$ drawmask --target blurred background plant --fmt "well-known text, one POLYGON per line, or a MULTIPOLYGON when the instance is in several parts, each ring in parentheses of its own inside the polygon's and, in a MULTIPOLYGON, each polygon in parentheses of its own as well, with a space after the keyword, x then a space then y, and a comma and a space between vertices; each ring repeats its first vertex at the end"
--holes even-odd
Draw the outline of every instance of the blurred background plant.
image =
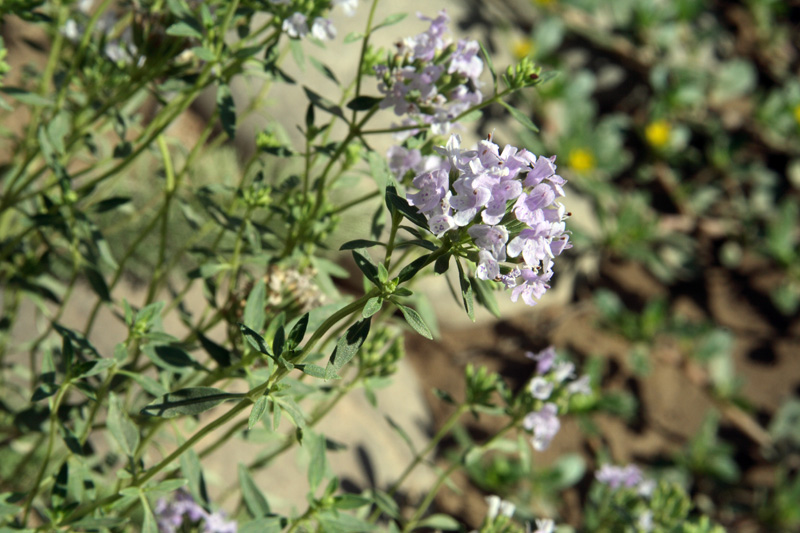
MULTIPOLYGON (((415 521, 417 527, 500 531, 510 525, 501 515, 486 517, 484 496, 496 495, 513 504, 519 524, 546 516, 582 531, 714 531, 713 521, 732 531, 795 531, 800 525, 800 443, 799 428, 800 336, 800 5, 797 1, 535 0, 473 0, 460 7, 459 27, 509 63, 532 60, 548 80, 533 91, 514 92, 509 102, 541 130, 524 129, 502 106, 487 107, 474 125, 480 137, 497 125, 502 140, 540 154, 558 154, 559 171, 569 182, 573 250, 560 258, 559 273, 572 280, 565 303, 465 331, 436 328, 430 304, 416 294, 411 300, 440 342, 403 341, 398 327, 375 327, 356 358, 358 370, 339 390, 363 388, 371 405, 404 354, 412 359, 430 396, 440 435, 433 470, 463 463, 466 472, 431 503, 436 514, 415 521), (522 353, 552 343, 587 374, 594 392, 568 399, 571 416, 547 453, 533 452, 525 438, 493 438, 527 388, 533 364, 522 353), (594 476, 603 464, 637 463, 653 485, 613 487, 594 476), (468 401, 470 414, 450 419, 457 400, 468 401)), ((236 323, 275 324, 263 334, 270 347, 283 343, 308 308, 315 308, 308 331, 313 331, 333 309, 326 299, 360 289, 340 281, 349 274, 325 251, 342 215, 333 205, 348 205, 351 187, 363 173, 386 185, 388 168, 364 143, 349 145, 322 217, 309 217, 300 198, 310 189, 301 165, 285 164, 286 155, 303 155, 277 122, 257 134, 251 160, 223 145, 253 108, 238 110, 232 123, 229 81, 253 51, 243 45, 218 57, 231 61, 218 80, 202 70, 222 41, 197 3, 191 25, 174 27, 163 42, 158 29, 182 22, 129 14, 145 32, 129 35, 121 23, 100 40, 69 44, 106 59, 77 66, 82 90, 97 102, 101 128, 84 132, 82 95, 63 92, 67 111, 22 132, 30 147, 39 142, 48 167, 58 172, 66 138, 83 147, 83 163, 95 165, 104 181, 123 162, 128 176, 94 196, 94 183, 85 180, 78 210, 67 186, 36 202, 32 220, 42 227, 78 230, 52 234, 30 231, 39 241, 27 240, 25 216, 3 218, 2 242, 4 287, 24 291, 46 314, 48 302, 64 298, 80 275, 86 277, 99 303, 107 302, 124 264, 126 279, 144 285, 147 295, 141 309, 116 308, 129 333, 127 349, 176 343, 160 322, 156 294, 163 289, 178 301, 190 284, 201 283, 214 314, 175 305, 189 332, 184 345, 223 367, 253 354, 236 323), (196 127, 201 134, 191 145, 159 134, 186 102, 175 97, 203 84, 218 86, 218 110, 196 127), (143 49, 139 87, 126 87, 120 74, 133 41, 143 49), (291 249, 301 250, 302 261, 281 261, 235 285, 235 274, 291 249), (202 334, 217 320, 229 324, 224 348, 202 334), (188 279, 167 279, 153 265, 179 266, 188 279), (156 103, 132 96, 145 85, 166 96, 156 103), (175 178, 191 183, 191 194, 168 188, 175 178), (125 107, 102 106, 131 96, 125 107), (363 157, 370 161, 369 171, 354 166, 363 157), (148 157, 134 158, 140 146, 148 157)), ((315 402, 313 413, 324 413, 341 398, 334 388, 313 389, 298 379, 270 403, 254 437, 279 427, 281 412, 300 429, 284 434, 254 465, 266 464, 303 435, 296 402, 315 402)), ((322 529, 357 530, 365 524, 340 518, 339 512, 367 503, 340 493, 336 478, 310 499, 322 529)), ((319 117, 343 110, 311 90, 300 139, 322 159, 335 153, 319 117)), ((56 521, 72 511, 62 495, 93 494, 90 468, 73 460, 70 488, 57 471, 50 480, 56 521)), ((40 407, 12 417, 25 397, 5 401, 4 438, 10 442, 29 429, 44 443, 47 411, 40 407)), ((46 452, 33 443, 4 451, 0 479, 31 478, 46 452)), ((50 369, 78 347, 79 358, 94 358, 82 337, 63 330, 38 340, 50 369)), ((259 49, 259 71, 269 84, 288 81, 282 60, 309 61, 295 40, 285 50, 259 49)), ((144 349, 144 356, 178 384, 194 361, 184 353, 144 349)), ((315 487, 329 476, 324 450, 338 447, 306 427, 315 487)), ((13 389, 32 382, 40 400, 57 393, 57 384, 24 365, 13 365, 13 389)), ((0 107, 18 99, 37 110, 37 72, 28 67, 20 80, 30 93, 7 87, 0 95, 0 107)), ((239 474, 242 516, 270 512, 246 471, 239 474)), ((122 415, 122 439, 109 444, 131 458, 105 457, 137 473, 139 440, 124 436, 130 422, 122 415)), ((196 457, 190 455, 179 467, 197 501, 206 496, 196 457)), ((242 38, 249 37, 247 18, 258 2, 244 2, 230 22, 242 38)), ((67 424, 79 428, 86 404, 75 402, 61 410, 67 424)), ((7 343, 16 303, 5 293, 2 342, 7 343)), ((65 457, 81 456, 83 440, 64 432, 65 457)), ((264 358, 245 377, 252 386, 277 362, 264 358)), ((158 397, 165 385, 129 372, 145 392, 158 397)), ((14 0, 1 8, 27 14, 43 2, 14 0)), ((0 511, 13 513, 24 503, 19 494, 3 495, 0 511)), ((383 57, 380 49, 364 49, 363 75, 383 57)), ((397 512, 388 498, 374 498, 386 516, 397 512)), ((71 378, 100 384, 91 367, 71 378)), ((8 57, 0 41, 0 86, 8 57)), ((375 215, 373 239, 388 222, 375 215)), ((175 490, 168 479, 151 496, 175 490)), ((120 365, 128 354, 113 352, 120 365)), ((326 66, 310 62, 327 77, 326 66)), ((145 393, 129 399, 139 406, 145 393)))

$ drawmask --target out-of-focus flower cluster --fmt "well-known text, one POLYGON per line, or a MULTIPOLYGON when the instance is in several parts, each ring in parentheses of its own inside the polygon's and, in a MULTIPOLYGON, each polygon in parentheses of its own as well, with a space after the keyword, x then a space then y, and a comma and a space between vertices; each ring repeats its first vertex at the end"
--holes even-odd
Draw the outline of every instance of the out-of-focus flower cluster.
MULTIPOLYGON (((565 224, 568 213, 556 199, 564 195, 563 185, 567 182, 556 173, 555 157, 536 156, 526 150, 507 145, 501 150, 492 140, 492 135, 478 144, 477 150, 465 151, 460 149, 460 136, 452 135, 445 148, 436 148, 445 158, 439 167, 419 174, 411 182, 418 192, 407 195, 408 202, 426 216, 431 231, 440 238, 449 233, 456 234, 464 228, 477 249, 477 277, 483 280, 501 281, 512 291, 511 298, 515 302, 521 297, 527 305, 535 305, 549 287, 548 283, 553 274, 553 259, 571 246, 565 224)), ((394 153, 395 158, 402 160, 402 154, 394 153)), ((408 163, 416 161, 410 153, 408 163)), ((420 158, 418 165, 426 165, 420 158)))
POLYGON ((202 523, 203 533, 237 533, 237 522, 228 520, 222 512, 208 513, 185 491, 180 490, 175 492, 173 498, 169 501, 163 498, 158 501, 154 510, 160 533, 175 533, 186 523, 195 524, 202 523))
POLYGON ((530 442, 537 451, 545 450, 560 429, 561 424, 558 415, 558 398, 565 398, 577 394, 588 395, 592 393, 588 375, 575 379, 575 365, 569 361, 557 360, 556 350, 551 346, 538 353, 527 352, 525 356, 537 362, 536 373, 529 385, 529 390, 533 398, 543 403, 540 408, 529 413, 523 420, 523 426, 534 434, 530 442))
MULTIPOLYGON (((656 488, 656 481, 646 478, 640 468, 635 465, 631 464, 624 466, 616 466, 605 463, 595 474, 595 478, 602 484, 606 485, 613 491, 620 489, 632 489, 641 497, 647 499, 651 498, 656 488)), ((654 526, 654 518, 653 511, 648 509, 639 513, 637 517, 637 531, 650 532, 654 526)))
POLYGON ((443 9, 434 20, 419 14, 420 19, 431 22, 428 30, 414 37, 408 37, 397 43, 397 50, 388 59, 387 63, 374 66, 375 72, 379 80, 378 89, 385 96, 380 103, 381 109, 392 108, 397 116, 404 117, 403 123, 407 125, 430 124, 434 134, 446 134, 457 116, 482 101, 479 78, 483 70, 483 62, 479 55, 480 47, 476 40, 463 40, 453 43, 446 35, 449 18, 443 9))
MULTIPOLYGON (((315 2, 310 14, 298 11, 292 11, 292 0, 269 0, 270 3, 276 6, 288 6, 286 15, 281 24, 281 28, 289 37, 297 39, 304 37, 309 34, 319 40, 333 40, 337 34, 336 28, 330 19, 320 16, 322 9, 327 6, 325 2, 315 2)), ((358 4, 358 0, 334 0, 329 3, 336 7, 341 7, 347 16, 353 16, 358 4)))

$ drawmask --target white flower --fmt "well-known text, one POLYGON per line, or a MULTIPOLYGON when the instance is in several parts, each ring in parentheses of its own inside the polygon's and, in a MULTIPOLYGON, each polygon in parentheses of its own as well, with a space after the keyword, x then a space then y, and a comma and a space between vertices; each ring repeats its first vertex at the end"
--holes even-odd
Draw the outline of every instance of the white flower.
POLYGON ((354 16, 356 10, 358 6, 358 0, 333 0, 333 6, 341 6, 346 15, 350 17, 354 16))
POLYGON ((307 34, 309 30, 308 28, 306 15, 296 12, 288 18, 283 21, 282 30, 288 34, 292 38, 300 38, 307 34))
POLYGON ((330 20, 320 17, 316 17, 313 23, 311 31, 312 35, 319 40, 326 40, 324 39, 333 40, 336 36, 336 29, 330 20))
POLYGON ((547 400, 550 396, 554 388, 554 384, 539 376, 533 378, 530 384, 530 391, 533 397, 540 400, 547 400))

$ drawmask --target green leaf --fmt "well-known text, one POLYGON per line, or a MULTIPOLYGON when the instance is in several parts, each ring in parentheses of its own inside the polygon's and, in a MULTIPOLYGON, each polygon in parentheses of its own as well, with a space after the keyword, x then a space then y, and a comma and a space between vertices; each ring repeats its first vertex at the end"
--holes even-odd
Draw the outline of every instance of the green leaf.
POLYGON ((195 21, 186 22, 185 20, 174 24, 167 28, 166 33, 167 35, 181 37, 188 37, 200 40, 202 40, 203 36, 201 32, 198 28, 195 21))
POLYGON ((274 357, 264 338, 260 335, 250 328, 243 324, 239 324, 243 334, 251 346, 261 353, 267 355, 272 358, 274 357))
POLYGON ((360 249, 361 248, 368 248, 374 246, 387 246, 383 243, 378 241, 363 239, 356 239, 354 240, 348 241, 341 245, 339 249, 340 251, 360 249))
POLYGON ((507 103, 501 100, 499 103, 509 111, 513 118, 526 128, 534 132, 539 132, 538 128, 526 114, 507 103))
POLYGON ((335 497, 332 507, 336 509, 342 509, 346 510, 359 508, 372 503, 372 499, 354 494, 343 494, 335 497))
POLYGON ((351 32, 346 35, 343 41, 344 44, 348 44, 361 40, 364 36, 364 34, 360 32, 354 32, 356 31, 352 32, 351 32))
POLYGON ((386 202, 390 209, 399 211, 406 218, 417 226, 428 230, 427 219, 419 212, 417 208, 408 204, 407 200, 398 196, 394 186, 388 186, 386 189, 386 202))
POLYGON ((192 369, 199 370, 203 369, 187 352, 178 347, 166 345, 148 344, 141 349, 153 363, 166 370, 177 372, 184 372, 192 369))
POLYGON ((497 75, 490 55, 484 46, 482 42, 479 42, 480 49, 491 75, 493 83, 494 94, 497 94, 497 75))
POLYGON ((385 418, 394 431, 398 433, 401 438, 406 444, 409 448, 413 455, 416 455, 417 453, 416 447, 414 446, 413 442, 405 430, 400 426, 390 417, 386 414, 385 418))
POLYGON ((14 98, 20 102, 27 105, 49 107, 53 105, 53 101, 49 98, 45 98, 36 94, 20 88, 12 87, 0 87, 0 92, 8 95, 14 98))
MULTIPOLYGON (((374 180, 379 190, 385 190, 388 184, 392 182, 392 175, 387 163, 386 158, 374 151, 367 152, 367 159, 370 169, 370 176, 374 180)), ((384 211, 380 210, 379 213, 382 215, 384 211)))
MULTIPOLYGON (((305 417, 302 411, 295 401, 295 400, 287 396, 277 396, 273 398, 273 402, 289 415, 296 427, 300 429, 306 429, 306 422, 305 417)), ((277 428, 279 424, 275 423, 273 427, 277 428)))
POLYGON ((407 281, 414 277, 418 271, 425 267, 431 254, 427 254, 413 261, 404 267, 400 272, 398 276, 399 284, 407 281))
POLYGON ((167 394, 147 405, 141 410, 140 414, 165 418, 172 418, 185 415, 195 415, 210 409, 227 400, 243 398, 244 394, 229 393, 213 387, 190 387, 167 394))
POLYGON ((380 28, 387 27, 398 23, 407 17, 407 13, 396 13, 388 16, 381 22, 374 27, 371 31, 374 31, 380 28))
POLYGON ((143 525, 142 523, 141 533, 159 533, 159 529, 152 511, 146 496, 143 492, 139 494, 144 510, 143 525))
POLYGON ((95 213, 103 213, 117 208, 130 202, 132 198, 126 197, 110 197, 112 198, 107 198, 92 205, 89 210, 95 213))
POLYGON ((268 400, 267 396, 262 396, 257 399, 252 408, 249 416, 248 423, 248 430, 251 430, 261 419, 266 411, 268 404, 268 400))
POLYGON ((393 302, 401 311, 406 320, 411 327, 420 334, 425 337, 432 340, 433 337, 431 332, 419 314, 412 308, 393 302))
POLYGON ((236 110, 235 105, 231 91, 228 84, 220 83, 217 92, 217 103, 221 122, 224 130, 231 140, 235 140, 236 130, 236 110))
POLYGON ((352 250, 353 259, 358 267, 367 278, 374 284, 379 286, 380 282, 378 276, 378 270, 367 252, 364 249, 352 250))
POLYGON ((201 333, 198 333, 198 339, 202 347, 219 366, 223 368, 229 367, 232 363, 232 358, 231 351, 216 343, 201 333))
POLYGON ((126 370, 118 370, 117 373, 129 377, 139 384, 142 388, 144 390, 153 396, 163 396, 168 392, 160 383, 151 377, 140 373, 131 372, 126 370))
MULTIPOLYGON (((326 369, 320 366, 313 364, 299 364, 294 366, 300 371, 313 377, 324 379, 332 379, 327 377, 326 369)), ((337 376, 334 376, 334 380, 337 376)))
POLYGON ((266 498, 259 488, 250 474, 247 467, 240 463, 238 466, 238 476, 243 500, 249 512, 253 518, 259 518, 269 515, 271 511, 269 504, 266 498))
POLYGON ((460 286, 462 294, 462 298, 464 306, 469 318, 474 322, 475 321, 474 308, 474 303, 472 286, 469 280, 466 276, 460 261, 456 258, 456 262, 458 269, 460 286))
POLYGON ((470 278, 471 287, 479 303, 483 306, 493 315, 498 318, 501 318, 500 311, 493 291, 489 281, 483 280, 476 278, 470 278))
POLYGON ((337 376, 342 367, 350 361, 367 338, 370 328, 370 319, 364 319, 352 325, 338 341, 335 349, 331 356, 326 369, 326 379, 330 379, 337 376))
POLYGON ((326 77, 332 81, 338 86, 340 83, 336 77, 334 72, 326 65, 321 62, 313 56, 309 56, 309 60, 314 67, 326 77))
POLYGON ((383 302, 383 298, 379 297, 373 297, 368 300, 364 307, 362 311, 362 317, 366 319, 372 316, 376 313, 382 308, 383 302))
POLYGON ((128 415, 118 397, 112 393, 109 393, 109 407, 107 419, 107 427, 112 436, 117 442, 125 454, 129 457, 133 457, 139 445, 140 439, 140 434, 138 429, 128 415))
POLYGON ((460 530, 460 523, 450 516, 442 514, 434 514, 420 521, 417 527, 422 528, 427 528, 439 530, 460 530))
POLYGON ((347 102, 346 107, 355 111, 364 111, 369 110, 373 108, 380 103, 384 99, 370 96, 359 96, 347 102))
POLYGON ((197 47, 193 47, 191 50, 197 58, 203 61, 216 61, 216 56, 213 51, 205 47, 199 46, 197 47))
POLYGON ((451 258, 450 254, 446 254, 446 255, 439 257, 436 261, 434 265, 434 272, 439 275, 443 274, 448 270, 449 266, 450 258, 451 258))
POLYGON ((293 348, 297 346, 301 343, 303 339, 308 325, 309 319, 309 313, 306 313, 298 320, 292 328, 289 334, 288 341, 290 347, 293 348))
POLYGON ((276 516, 258 518, 242 525, 238 529, 238 533, 280 533, 288 524, 286 517, 276 516))
POLYGON ((324 436, 309 431, 304 434, 304 446, 308 451, 310 458, 308 469, 308 479, 311 493, 315 493, 324 476, 326 468, 326 449, 324 436))
POLYGON ((338 117, 347 122, 342 109, 331 101, 325 98, 307 87, 302 87, 308 98, 313 104, 315 106, 326 111, 331 114, 338 117))

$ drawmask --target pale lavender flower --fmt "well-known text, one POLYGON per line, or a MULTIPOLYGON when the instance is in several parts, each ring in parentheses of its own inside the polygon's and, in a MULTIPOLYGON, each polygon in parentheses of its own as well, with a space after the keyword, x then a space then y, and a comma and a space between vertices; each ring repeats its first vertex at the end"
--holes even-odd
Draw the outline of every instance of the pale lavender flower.
POLYGON ((320 17, 316 17, 312 25, 311 32, 312 36, 319 40, 333 40, 336 36, 336 29, 330 20, 320 17))
POLYGON ((296 12, 282 22, 282 28, 283 31, 292 38, 300 38, 306 35, 309 30, 307 23, 307 17, 302 13, 296 12))
POLYGON ((525 356, 537 362, 537 366, 536 373, 539 375, 544 375, 552 368, 557 356, 554 346, 550 346, 540 352, 535 354, 532 352, 526 352, 525 356))
POLYGON ((498 495, 490 495, 485 498, 488 504, 487 516, 487 520, 490 524, 499 516, 512 517, 515 510, 515 506, 513 503, 503 500, 498 495))
POLYGON ((553 533, 555 530, 555 522, 551 519, 536 519, 535 521, 537 529, 532 533, 553 533))
POLYGON ((462 74, 474 82, 477 81, 483 70, 483 62, 479 56, 480 47, 477 41, 473 41, 459 40, 456 51, 452 55, 448 69, 448 73, 457 73, 462 74))
POLYGON ((410 150, 403 147, 394 145, 387 151, 387 157, 390 170, 399 181, 408 171, 416 169, 418 165, 422 162, 421 152, 417 149, 410 150))
POLYGON ((225 515, 221 512, 211 514, 206 517, 204 527, 204 533, 237 533, 238 525, 236 521, 226 519, 225 515))
POLYGON ((473 241, 480 249, 488 251, 497 261, 504 261, 506 258, 506 243, 508 239, 508 230, 503 226, 493 226, 478 224, 468 228, 468 234, 472 237, 473 241))
POLYGON ((552 372, 553 376, 558 383, 562 383, 568 379, 574 377, 575 368, 574 364, 568 361, 558 361, 554 366, 552 372))
POLYGON ((538 301, 550 287, 547 283, 552 277, 554 271, 548 270, 540 275, 528 268, 521 269, 522 284, 515 287, 512 291, 511 300, 515 303, 521 295, 524 302, 530 306, 534 306, 538 301))
POLYGON ((523 420, 523 427, 528 430, 533 432, 532 444, 535 450, 540 451, 547 449, 551 441, 560 429, 560 421, 557 416, 557 406, 553 403, 545 403, 540 410, 529 413, 523 420))
POLYGON ((590 377, 587 375, 583 375, 578 379, 567 386, 567 390, 569 394, 573 395, 577 394, 588 395, 592 394, 592 390, 590 382, 590 377))
POLYGON ((643 475, 641 470, 636 466, 631 464, 623 467, 610 465, 606 464, 601 467, 599 471, 596 472, 595 476, 598 481, 609 486, 612 490, 620 487, 633 488, 643 481, 643 475))
POLYGON ((440 206, 442 201, 449 195, 449 179, 448 172, 443 169, 438 169, 417 176, 412 182, 413 186, 419 189, 419 192, 406 195, 409 204, 416 207, 423 214, 432 212, 440 206))
POLYGON ((530 382, 529 389, 533 397, 540 400, 547 400, 551 395, 554 388, 554 383, 540 376, 536 376, 530 382))
POLYGON ((348 17, 354 16, 358 5, 358 0, 333 0, 332 4, 334 7, 338 6, 342 8, 342 9, 348 17))
POLYGON ((539 218, 538 213, 553 204, 555 198, 555 194, 550 186, 543 184, 538 184, 529 194, 525 193, 519 196, 513 209, 517 219, 530 225, 535 224, 539 218))

